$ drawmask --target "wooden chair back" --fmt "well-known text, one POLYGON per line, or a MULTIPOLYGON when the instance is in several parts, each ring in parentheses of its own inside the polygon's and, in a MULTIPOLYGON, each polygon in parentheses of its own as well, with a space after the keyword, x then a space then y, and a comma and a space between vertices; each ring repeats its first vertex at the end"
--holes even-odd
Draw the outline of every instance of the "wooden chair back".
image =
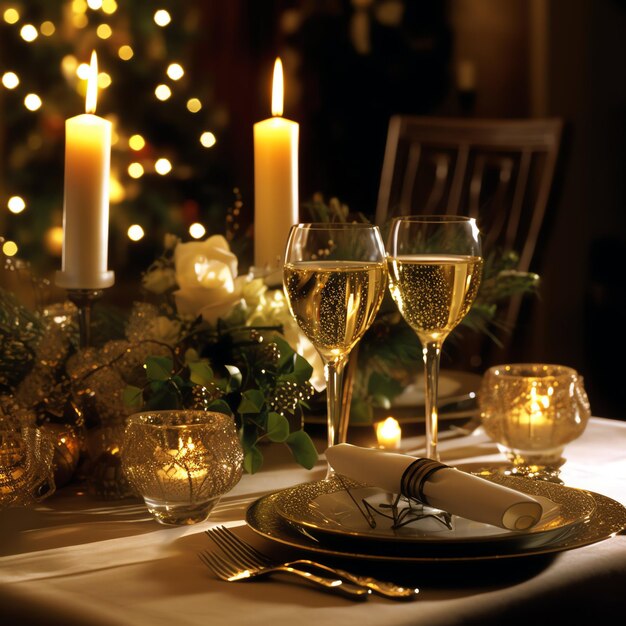
MULTIPOLYGON (((390 119, 376 212, 376 222, 384 230, 393 216, 417 214, 457 214, 475 217, 483 234, 484 254, 491 250, 513 250, 519 254, 518 271, 538 271, 532 265, 553 186, 564 123, 559 119, 481 119, 447 118, 396 115, 390 119)), ((522 298, 512 298, 501 319, 510 329, 516 324, 522 298)))

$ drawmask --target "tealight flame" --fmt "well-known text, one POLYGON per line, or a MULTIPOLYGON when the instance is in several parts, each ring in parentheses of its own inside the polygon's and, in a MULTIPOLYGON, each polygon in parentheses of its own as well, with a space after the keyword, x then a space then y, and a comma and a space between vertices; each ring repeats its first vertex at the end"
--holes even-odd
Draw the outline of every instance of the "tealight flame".
POLYGON ((273 77, 272 100, 271 111, 272 109, 272 115, 277 117, 282 116, 283 112, 284 88, 283 71, 281 59, 277 58, 275 62, 273 77))
POLYGON ((94 50, 92 53, 90 62, 86 95, 86 113, 94 114, 96 110, 98 84, 98 69, 96 52, 94 50))

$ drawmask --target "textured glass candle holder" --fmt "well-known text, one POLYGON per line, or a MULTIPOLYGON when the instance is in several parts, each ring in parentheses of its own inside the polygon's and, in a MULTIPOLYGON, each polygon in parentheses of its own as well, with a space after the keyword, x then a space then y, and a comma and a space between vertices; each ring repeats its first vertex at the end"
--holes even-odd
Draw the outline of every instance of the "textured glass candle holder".
POLYGON ((51 439, 44 434, 42 430, 34 427, 17 427, 8 420, 0 417, 0 509, 7 507, 28 505, 37 502, 55 492, 55 486, 53 472, 53 465, 54 445, 51 439))
POLYGON ((532 364, 510 364, 493 366, 484 373, 479 398, 482 423, 486 432, 513 465, 513 473, 540 478, 558 477, 559 468, 565 461, 562 455, 565 446, 583 433, 590 416, 590 408, 582 378, 574 369, 560 365, 532 364))
POLYGON ((241 478, 243 469, 243 453, 232 417, 219 413, 197 410, 170 410, 166 411, 148 411, 130 416, 124 434, 122 454, 122 465, 129 482, 143 498, 148 509, 158 522, 169 525, 192 524, 206 520, 222 495, 231 490, 241 478))

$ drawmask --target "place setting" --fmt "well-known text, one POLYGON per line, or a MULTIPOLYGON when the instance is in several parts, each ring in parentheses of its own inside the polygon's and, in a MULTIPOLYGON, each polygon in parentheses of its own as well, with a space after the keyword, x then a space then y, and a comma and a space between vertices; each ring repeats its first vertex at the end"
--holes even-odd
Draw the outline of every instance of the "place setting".
POLYGON ((266 540, 320 557, 393 563, 452 563, 502 560, 555 554, 608 539, 625 528, 626 508, 602 494, 566 487, 558 478, 564 445, 581 434, 589 417, 589 407, 581 378, 570 368, 532 364, 509 365, 491 369, 484 376, 478 400, 483 428, 510 461, 466 471, 438 462, 437 362, 443 340, 470 308, 480 276, 480 236, 473 221, 465 218, 398 218, 391 226, 387 255, 389 288, 398 306, 425 346, 426 455, 419 458, 398 452, 346 444, 340 404, 332 393, 341 394, 341 374, 347 356, 365 331, 385 286, 376 273, 385 271, 375 265, 386 256, 378 234, 365 227, 304 225, 293 226, 286 252, 285 285, 292 313, 325 362, 328 387, 328 447, 325 452, 327 471, 324 480, 303 483, 259 498, 247 509, 246 524, 266 540), (322 262, 312 260, 306 249, 326 251, 322 262), (450 288, 459 290, 448 300, 442 296, 450 288))

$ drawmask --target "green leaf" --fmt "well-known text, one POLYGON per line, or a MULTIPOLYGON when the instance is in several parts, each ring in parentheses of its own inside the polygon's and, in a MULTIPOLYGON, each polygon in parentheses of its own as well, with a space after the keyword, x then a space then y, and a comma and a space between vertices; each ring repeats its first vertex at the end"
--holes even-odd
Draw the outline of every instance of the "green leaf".
POLYGON ((307 469, 313 468, 318 459, 318 453, 309 435, 303 430, 299 430, 290 434, 286 441, 286 443, 295 459, 299 464, 307 469))
POLYGON ((155 356, 151 356, 146 359, 145 366, 147 378, 154 381, 164 381, 170 378, 173 365, 172 359, 168 357, 155 356))
POLYGON ((124 389, 122 394, 122 398, 125 406, 129 408, 136 409, 141 409, 143 405, 143 393, 141 388, 131 385, 127 385, 124 389))
POLYGON ((162 410, 179 409, 183 408, 181 402, 181 397, 171 386, 162 384, 149 398, 146 403, 146 409, 155 410, 162 410))
POLYGON ((237 409, 240 414, 255 414, 261 411, 265 402, 265 398, 262 392, 256 389, 251 389, 242 393, 242 399, 237 409))
POLYGON ((197 351, 192 348, 188 348, 185 352, 184 357, 184 361, 186 365, 200 361, 200 357, 197 351))
POLYGON ((288 342, 281 337, 277 335, 271 340, 279 347, 280 357, 278 361, 278 367, 279 369, 291 361, 295 352, 288 343, 288 342))
POLYGON ((300 382, 304 382, 308 381, 311 377, 313 372, 313 368, 306 359, 305 359, 300 355, 296 353, 295 357, 294 366, 294 374, 296 374, 300 380, 300 382))
POLYGON ((253 474, 260 470, 263 464, 263 456, 259 449, 255 446, 252 446, 249 450, 245 452, 244 457, 244 468, 247 473, 253 474))
POLYGON ((275 412, 271 412, 268 414, 267 425, 267 437, 273 442, 281 443, 286 441, 289 435, 289 422, 285 417, 275 412))
POLYGON ((226 414, 232 417, 233 413, 227 402, 221 399, 217 399, 208 404, 208 410, 226 414))
POLYGON ((248 422, 243 424, 240 430, 240 438, 244 452, 248 452, 251 448, 255 446, 258 440, 258 436, 257 429, 256 425, 252 424, 248 422))
POLYGON ((190 375, 190 379, 193 383, 204 386, 208 386, 214 379, 214 375, 212 370, 207 361, 202 360, 190 363, 189 362, 190 375))

